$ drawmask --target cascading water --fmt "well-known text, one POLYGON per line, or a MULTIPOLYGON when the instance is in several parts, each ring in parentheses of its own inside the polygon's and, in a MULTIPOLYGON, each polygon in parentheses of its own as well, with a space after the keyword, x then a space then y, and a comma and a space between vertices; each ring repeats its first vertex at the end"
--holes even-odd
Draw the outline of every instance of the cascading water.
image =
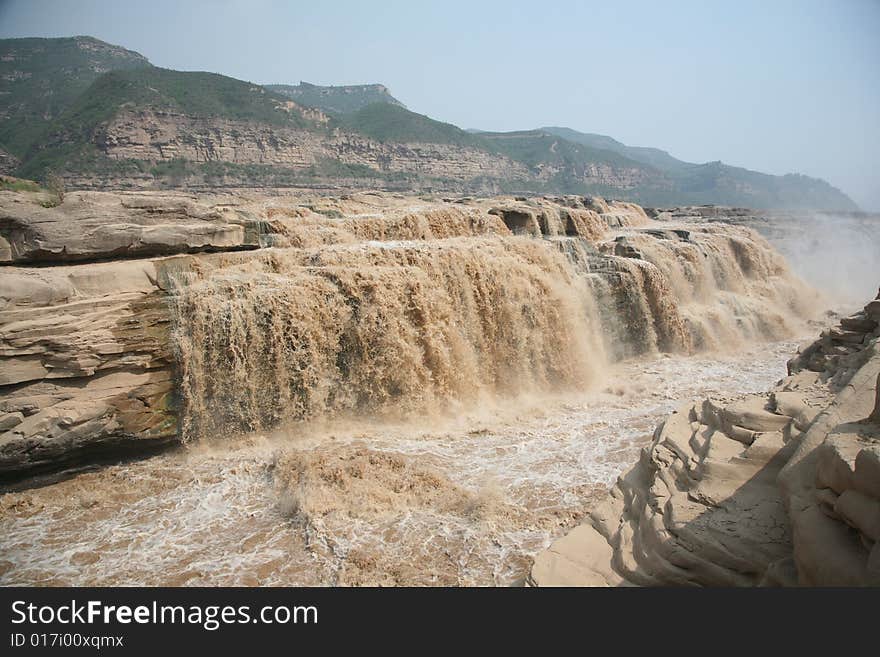
MULTIPOLYGON (((636 231, 599 246, 604 255, 585 239, 560 237, 549 240, 494 235, 343 244, 314 249, 272 249, 236 263, 178 275, 172 299, 183 398, 182 437, 188 441, 201 436, 267 430, 283 422, 342 416, 371 416, 398 420, 424 413, 446 413, 465 403, 484 403, 521 394, 583 389, 613 360, 633 354, 662 351, 684 353, 791 335, 794 319, 805 316, 807 290, 789 274, 785 264, 760 237, 745 229, 716 226, 698 231, 636 231)), ((407 237, 419 221, 403 221, 407 237)), ((432 234, 425 219, 418 234, 432 234)))
POLYGON ((522 238, 452 239, 439 242, 369 243, 308 253, 276 251, 234 267, 190 275, 180 282, 173 298, 184 404, 183 438, 268 429, 281 422, 342 415, 383 416, 398 420, 420 413, 442 413, 463 402, 487 401, 493 397, 585 387, 605 365, 595 305, 586 280, 576 274, 564 255, 538 241, 522 238))

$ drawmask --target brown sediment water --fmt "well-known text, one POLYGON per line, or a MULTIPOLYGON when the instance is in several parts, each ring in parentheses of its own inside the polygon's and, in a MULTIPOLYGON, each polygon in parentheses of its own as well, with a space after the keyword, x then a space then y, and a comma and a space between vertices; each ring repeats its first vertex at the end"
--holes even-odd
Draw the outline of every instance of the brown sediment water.
POLYGON ((714 394, 764 390, 782 376, 795 345, 786 341, 802 329, 814 297, 763 239, 747 229, 715 225, 682 232, 626 228, 605 242, 558 236, 548 239, 496 234, 499 226, 461 212, 454 217, 405 214, 389 235, 387 219, 347 217, 329 228, 326 222, 289 231, 289 245, 239 257, 200 260, 170 281, 181 402, 180 427, 183 449, 139 462, 109 467, 44 487, 0 497, 0 584, 292 585, 297 584, 514 584, 526 574, 530 558, 586 515, 592 500, 635 460, 656 422, 682 400, 714 394))
POLYGON ((265 430, 280 422, 350 414, 403 418, 415 413, 445 412, 455 402, 523 392, 586 386, 606 361, 587 280, 574 274, 563 254, 535 240, 450 240, 437 242, 367 243, 306 253, 281 249, 243 264, 187 279, 174 296, 185 405, 183 433, 186 441, 233 430, 265 430))
POLYGON ((636 234, 628 237, 642 253, 640 258, 603 257, 588 251, 593 246, 581 239, 545 240, 493 237, 355 243, 312 250, 274 249, 240 263, 189 272, 178 277, 173 302, 183 404, 182 435, 185 442, 236 432, 264 431, 284 422, 343 416, 402 419, 448 413, 461 407, 529 393, 563 392, 588 388, 620 355, 736 348, 747 343, 790 336, 804 316, 807 291, 788 271, 783 260, 752 232, 714 227, 686 242, 636 234))
POLYGON ((782 376, 795 343, 773 342, 735 354, 657 357, 610 366, 604 385, 585 395, 533 396, 432 421, 429 427, 415 423, 325 422, 238 437, 235 442, 212 441, 136 463, 112 466, 42 488, 7 494, 0 498, 1 584, 266 585, 334 584, 515 585, 525 574, 532 556, 584 517, 594 497, 634 462, 656 423, 682 400, 710 395, 764 390, 782 376))

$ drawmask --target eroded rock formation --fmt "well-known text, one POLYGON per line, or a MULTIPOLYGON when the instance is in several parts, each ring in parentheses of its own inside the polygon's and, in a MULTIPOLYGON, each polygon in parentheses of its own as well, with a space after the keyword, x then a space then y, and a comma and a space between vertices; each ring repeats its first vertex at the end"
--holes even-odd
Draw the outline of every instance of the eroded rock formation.
POLYGON ((880 250, 880 215, 875 213, 816 211, 811 212, 759 211, 743 208, 708 206, 645 210, 660 224, 713 224, 722 223, 748 227, 756 231, 769 241, 783 255, 797 274, 838 303, 844 302, 855 308, 873 295, 875 282, 880 279, 880 258, 875 257, 880 250))
POLYGON ((640 461, 613 486, 606 500, 591 511, 591 519, 536 557, 529 583, 539 585, 880 585, 880 429, 877 386, 880 373, 880 301, 875 300, 803 349, 789 364, 789 375, 767 394, 686 404, 656 429, 652 444, 643 450, 640 461))
POLYGON ((169 440, 177 435, 176 415, 171 401, 173 386, 167 312, 156 263, 146 260, 34 269, 20 268, 0 270, 0 373, 0 472, 7 474, 62 462, 84 451, 113 447, 134 439, 169 440))
POLYGON ((209 204, 189 196, 123 195, 101 192, 77 192, 68 194, 60 206, 35 203, 33 195, 5 194, 0 205, 0 264, 64 263, 206 251, 226 251, 264 246, 259 237, 266 231, 260 219, 219 203, 209 204))

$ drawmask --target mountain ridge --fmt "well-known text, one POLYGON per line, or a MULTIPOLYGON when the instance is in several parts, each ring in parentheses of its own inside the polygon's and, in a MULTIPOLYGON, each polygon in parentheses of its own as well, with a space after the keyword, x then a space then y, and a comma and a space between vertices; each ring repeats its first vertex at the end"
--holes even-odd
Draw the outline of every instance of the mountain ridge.
POLYGON ((24 155, 30 141, 35 140, 47 124, 62 113, 100 75, 109 71, 152 66, 148 60, 139 53, 86 36, 56 38, 35 38, 0 39, 0 145, 7 151, 20 158, 24 155))
POLYGON ((268 89, 289 97, 300 104, 312 107, 335 114, 347 114, 355 112, 373 103, 382 102, 406 108, 402 102, 392 96, 388 88, 381 84, 377 83, 353 85, 323 86, 302 81, 298 85, 276 84, 263 85, 268 89))
POLYGON ((626 145, 609 136, 592 133, 584 133, 570 128, 550 126, 539 129, 572 141, 597 148, 614 151, 629 158, 652 166, 658 169, 667 171, 679 169, 690 164, 673 157, 667 151, 651 147, 635 147, 626 145))
POLYGON ((409 110, 381 84, 326 87, 303 82, 298 85, 259 85, 214 73, 178 71, 156 67, 138 53, 88 37, 0 40, 0 147, 4 172, 41 179, 54 171, 74 185, 89 188, 192 186, 377 186, 395 190, 463 193, 508 192, 598 194, 654 205, 719 204, 769 208, 858 209, 850 198, 826 182, 797 174, 774 176, 715 162, 700 164, 685 163, 658 149, 627 146, 610 137, 555 127, 501 133, 466 130, 409 110))

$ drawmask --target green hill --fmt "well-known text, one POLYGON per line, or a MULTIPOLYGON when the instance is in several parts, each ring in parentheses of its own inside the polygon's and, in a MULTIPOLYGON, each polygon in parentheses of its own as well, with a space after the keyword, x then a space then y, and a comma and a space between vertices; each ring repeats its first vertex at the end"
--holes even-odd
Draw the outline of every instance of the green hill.
POLYGON ((484 148, 487 146, 482 139, 451 124, 441 122, 408 110, 401 106, 385 103, 373 103, 349 115, 340 117, 341 125, 354 132, 385 142, 435 143, 484 148))
POLYGON ((674 176, 675 187, 672 193, 648 200, 657 205, 670 205, 675 203, 735 205, 762 208, 858 210, 858 206, 845 194, 825 181, 799 174, 788 174, 780 177, 728 165, 716 161, 704 164, 689 164, 674 176))
POLYGON ((615 152, 631 160, 645 164, 664 172, 674 172, 691 165, 675 158, 665 151, 659 149, 647 147, 635 147, 627 146, 616 140, 607 136, 589 133, 583 133, 564 127, 543 127, 542 131, 561 137, 567 140, 593 148, 611 151, 615 152))
POLYGON ((112 162, 102 161, 94 144, 101 127, 124 109, 172 111, 195 117, 228 119, 315 131, 320 127, 304 117, 300 110, 288 108, 286 99, 258 85, 211 73, 174 71, 155 67, 107 72, 99 77, 57 118, 44 129, 42 142, 34 144, 29 148, 18 171, 21 176, 42 179, 49 170, 89 169, 112 166, 112 162))
POLYGON ((685 204, 710 204, 741 205, 765 208, 786 208, 856 210, 857 206, 848 196, 825 181, 798 174, 775 176, 717 162, 698 164, 678 160, 665 151, 653 148, 627 146, 610 137, 577 131, 561 127, 550 127, 543 130, 576 143, 610 150, 637 162, 650 166, 664 173, 673 184, 669 191, 656 190, 639 192, 638 198, 642 203, 658 205, 685 204))
POLYGON ((153 67, 145 69, 116 71, 103 74, 59 118, 58 125, 65 130, 88 129, 103 121, 109 120, 123 108, 170 110, 193 116, 214 117, 304 128, 311 125, 298 110, 286 108, 285 99, 259 85, 212 73, 200 72, 184 72, 153 67))
POLYGON ((301 81, 299 85, 265 85, 267 89, 288 97, 300 104, 322 110, 331 114, 347 114, 355 112, 374 103, 386 103, 401 107, 405 107, 402 103, 392 96, 384 85, 376 84, 333 86, 323 86, 315 85, 301 81))
POLYGON ((543 130, 522 131, 494 133, 490 132, 475 133, 491 145, 493 149, 523 163, 532 168, 548 165, 581 167, 588 164, 604 164, 616 167, 646 169, 645 165, 610 150, 588 146, 564 139, 543 130))
POLYGON ((591 171, 595 166, 604 167, 620 178, 633 172, 645 178, 661 179, 662 175, 650 167, 609 150, 595 148, 567 140, 542 130, 508 132, 479 132, 473 133, 486 142, 491 150, 524 164, 540 182, 521 186, 522 191, 529 191, 623 195, 624 189, 585 182, 592 177, 591 171))
POLYGON ((141 69, 150 67, 148 60, 138 53, 85 36, 68 38, 48 39, 38 38, 0 39, 0 147, 19 158, 23 157, 33 142, 40 137, 49 123, 61 115, 101 75, 112 70, 141 69))

